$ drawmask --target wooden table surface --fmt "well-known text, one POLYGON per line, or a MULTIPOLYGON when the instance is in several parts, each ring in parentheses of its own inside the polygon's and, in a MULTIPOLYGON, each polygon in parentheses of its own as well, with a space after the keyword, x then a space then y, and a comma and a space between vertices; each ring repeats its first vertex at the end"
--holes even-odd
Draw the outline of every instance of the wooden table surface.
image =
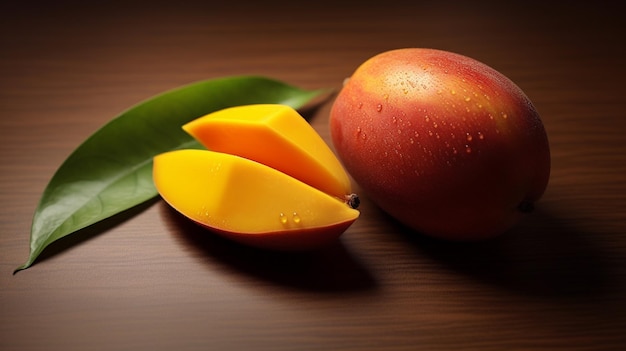
MULTIPOLYGON (((132 2, 91 5, 68 1, 37 5, 30 2, 4 2, 0 14, 0 350, 624 350, 626 344, 626 109, 624 29, 620 8, 595 2, 584 5, 548 6, 538 2, 458 5, 430 2, 408 6, 385 2, 362 6, 296 2, 280 5, 208 4, 176 2, 142 4, 132 2), (241 74, 260 74, 305 88, 338 87, 361 62, 379 52, 401 47, 431 47, 461 53, 483 61, 511 78, 526 92, 542 115, 552 150, 552 173, 549 186, 535 213, 499 239, 473 244, 453 244, 432 240, 407 231, 379 211, 362 193, 361 218, 332 246, 311 254, 283 255, 244 248, 218 239, 179 217, 160 201, 152 202, 113 224, 101 225, 52 246, 32 268, 13 275, 13 270, 27 259, 31 218, 43 189, 58 166, 80 142, 121 111, 160 92, 198 80, 241 74)), ((310 122, 327 141, 330 99, 316 110, 310 122)))

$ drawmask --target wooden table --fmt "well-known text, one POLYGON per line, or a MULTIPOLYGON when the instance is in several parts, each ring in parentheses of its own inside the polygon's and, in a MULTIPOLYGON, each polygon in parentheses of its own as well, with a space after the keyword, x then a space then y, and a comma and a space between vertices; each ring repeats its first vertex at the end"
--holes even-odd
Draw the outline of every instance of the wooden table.
MULTIPOLYGON (((0 14, 0 350, 540 350, 617 350, 626 348, 626 114, 624 27, 619 7, 596 3, 563 6, 523 3, 453 5, 433 2, 408 7, 390 2, 356 6, 319 3, 206 5, 180 2, 140 4, 134 2, 85 5, 81 2, 50 2, 47 6, 15 1, 1 4, 0 14), (449 244, 410 233, 383 214, 362 194, 361 217, 334 246, 307 255, 281 255, 239 247, 208 234, 176 215, 160 201, 151 202, 111 225, 103 225, 52 246, 34 266, 13 276, 12 271, 27 258, 31 217, 44 187, 58 166, 79 143, 118 113, 152 95, 196 80, 242 74, 261 74, 305 88, 338 87, 360 63, 376 53, 399 47, 431 47, 458 52, 485 62, 511 78, 528 94, 540 112, 550 139, 553 161, 550 185, 536 212, 510 232, 495 240, 473 244, 449 244)), ((316 111, 310 122, 327 141, 330 100, 316 111)))

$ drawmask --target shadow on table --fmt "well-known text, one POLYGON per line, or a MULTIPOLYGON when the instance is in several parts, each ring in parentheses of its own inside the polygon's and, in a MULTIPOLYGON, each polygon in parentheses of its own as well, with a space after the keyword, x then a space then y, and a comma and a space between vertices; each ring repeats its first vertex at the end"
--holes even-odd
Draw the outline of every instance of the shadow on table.
POLYGON ((360 292, 375 289, 377 284, 373 276, 349 251, 340 240, 335 243, 323 248, 308 252, 279 252, 248 247, 223 238, 196 224, 174 211, 168 206, 162 205, 161 211, 168 221, 174 225, 174 233, 180 237, 182 243, 192 252, 197 251, 208 265, 217 263, 242 274, 283 286, 318 292, 360 292))
POLYGON ((513 290, 525 294, 558 298, 584 296, 589 297, 602 295, 615 286, 615 280, 619 274, 614 271, 617 264, 606 251, 594 239, 595 234, 577 229, 547 211, 539 209, 507 233, 495 239, 477 242, 451 242, 430 238, 416 233, 395 223, 403 239, 411 243, 422 255, 426 255, 448 267, 463 274, 471 276, 494 285, 513 290))

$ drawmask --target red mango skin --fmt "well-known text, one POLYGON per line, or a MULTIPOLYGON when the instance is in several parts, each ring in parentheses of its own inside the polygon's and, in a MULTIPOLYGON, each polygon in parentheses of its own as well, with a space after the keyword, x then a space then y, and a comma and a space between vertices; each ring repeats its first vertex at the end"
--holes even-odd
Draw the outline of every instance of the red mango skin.
POLYGON ((347 170, 369 198, 381 208, 407 226, 424 234, 449 240, 473 240, 490 238, 503 233, 516 224, 532 205, 540 199, 547 186, 550 173, 550 153, 547 135, 537 110, 519 87, 504 75, 476 60, 454 53, 430 49, 409 48, 384 52, 364 62, 345 83, 332 106, 330 114, 330 128, 332 141, 338 155, 347 170))
POLYGON ((330 245, 331 243, 336 242, 340 235, 346 231, 352 224, 355 220, 328 225, 324 227, 301 228, 296 230, 287 230, 274 232, 260 233, 242 233, 223 230, 205 225, 206 224, 194 221, 199 225, 218 234, 233 241, 249 246, 278 251, 308 251, 330 245))

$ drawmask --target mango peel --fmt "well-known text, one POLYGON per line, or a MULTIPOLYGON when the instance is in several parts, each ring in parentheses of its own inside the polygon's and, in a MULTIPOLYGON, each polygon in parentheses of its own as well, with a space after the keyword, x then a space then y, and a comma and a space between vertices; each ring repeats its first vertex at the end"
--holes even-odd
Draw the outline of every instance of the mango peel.
POLYGON ((183 126, 184 130, 198 140, 207 150, 178 150, 160 154, 154 158, 153 179, 159 194, 169 205, 189 219, 222 236, 247 245, 280 250, 298 250, 315 248, 333 242, 359 217, 358 198, 352 193, 349 177, 336 157, 321 137, 297 111, 285 105, 259 104, 229 108, 203 116, 183 126))

